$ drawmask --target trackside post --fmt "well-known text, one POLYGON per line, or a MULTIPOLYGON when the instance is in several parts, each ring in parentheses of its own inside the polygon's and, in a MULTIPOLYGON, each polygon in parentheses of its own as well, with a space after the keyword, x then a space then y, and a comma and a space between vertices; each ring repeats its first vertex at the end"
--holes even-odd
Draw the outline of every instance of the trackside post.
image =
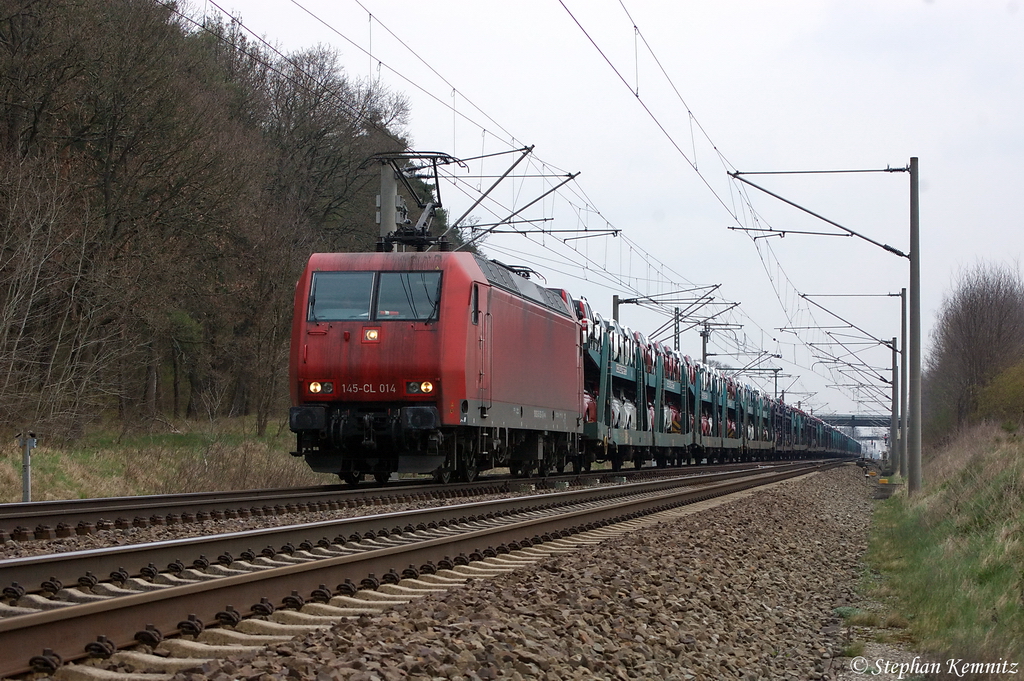
POLYGON ((19 433, 15 436, 23 450, 23 465, 22 467, 23 493, 22 502, 31 502, 31 450, 36 447, 37 443, 36 433, 27 430, 25 434, 19 433))

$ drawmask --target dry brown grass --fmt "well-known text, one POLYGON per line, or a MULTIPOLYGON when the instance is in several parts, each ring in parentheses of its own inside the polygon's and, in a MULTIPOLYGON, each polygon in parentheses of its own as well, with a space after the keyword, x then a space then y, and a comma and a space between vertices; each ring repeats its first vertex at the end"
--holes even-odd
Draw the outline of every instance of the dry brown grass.
POLYGON ((848 626, 877 627, 879 624, 879 618, 876 613, 868 611, 860 611, 851 615, 846 621, 848 626))
MULTIPOLYGON (((302 460, 288 455, 293 442, 287 431, 262 439, 247 436, 245 424, 230 422, 203 430, 190 430, 188 424, 176 424, 171 433, 150 433, 128 436, 123 433, 96 433, 77 445, 66 449, 44 446, 35 448, 32 459, 32 497, 34 501, 150 494, 299 486, 337 483, 336 476, 313 473, 302 460)), ((21 450, 13 442, 0 448, 0 503, 22 501, 21 450)))
POLYGON ((265 442, 249 441, 236 445, 227 445, 216 443, 201 451, 191 453, 182 466, 178 466, 170 477, 163 481, 164 493, 212 491, 223 489, 251 489, 304 486, 339 482, 337 477, 312 472, 302 459, 293 457, 286 452, 269 447, 265 442))
POLYGON ((888 629, 906 629, 910 624, 906 617, 897 613, 889 613, 883 620, 881 626, 888 629))
POLYGON ((992 444, 998 444, 1005 432, 994 423, 984 422, 960 432, 945 446, 933 452, 923 462, 923 471, 926 475, 929 487, 940 485, 960 474, 964 468, 989 459, 996 455, 992 444))

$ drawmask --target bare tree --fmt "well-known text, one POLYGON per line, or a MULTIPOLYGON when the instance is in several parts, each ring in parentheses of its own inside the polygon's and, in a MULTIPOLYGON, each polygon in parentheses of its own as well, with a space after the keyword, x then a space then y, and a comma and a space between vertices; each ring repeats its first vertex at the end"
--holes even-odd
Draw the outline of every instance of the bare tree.
POLYGON ((976 409, 979 390, 999 372, 1024 358, 1024 282, 1017 267, 978 264, 960 272, 951 292, 945 297, 933 335, 933 346, 928 362, 924 396, 933 430, 964 425, 976 409))
POLYGON ((369 249, 374 244, 373 203, 378 173, 358 168, 371 153, 400 149, 407 108, 402 96, 348 80, 334 52, 320 48, 283 58, 245 40, 237 26, 208 21, 201 31, 174 7, 146 0, 16 0, 0 4, 0 310, 0 425, 47 422, 52 435, 76 435, 90 418, 116 412, 126 425, 184 412, 189 417, 256 414, 259 434, 287 400, 284 379, 294 282, 312 251, 369 249))

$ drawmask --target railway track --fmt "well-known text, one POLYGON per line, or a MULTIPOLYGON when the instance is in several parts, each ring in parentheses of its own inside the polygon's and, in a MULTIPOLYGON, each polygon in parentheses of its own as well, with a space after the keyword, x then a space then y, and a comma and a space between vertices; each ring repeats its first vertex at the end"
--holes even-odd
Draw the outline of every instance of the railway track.
POLYGON ((186 524, 229 518, 270 517, 317 511, 324 511, 436 499, 469 497, 490 494, 508 493, 514 484, 526 482, 548 487, 564 482, 576 485, 619 477, 631 479, 683 474, 696 475, 719 471, 742 470, 755 464, 741 463, 707 466, 692 466, 679 469, 641 469, 616 472, 605 471, 576 475, 561 475, 524 480, 500 476, 483 478, 473 483, 438 485, 415 480, 394 482, 384 486, 365 485, 357 487, 338 485, 308 487, 71 500, 0 504, 0 543, 44 540, 92 534, 99 530, 186 524))
POLYGON ((224 642, 247 632, 256 646, 272 642, 259 636, 291 635, 341 618, 370 613, 384 601, 398 601, 484 571, 492 571, 549 551, 565 550, 575 542, 590 542, 602 528, 687 504, 841 464, 830 462, 725 472, 696 478, 667 478, 522 497, 157 543, 0 561, 0 583, 7 584, 0 628, 1 675, 57 670, 65 662, 91 656, 106 657, 127 646, 161 647, 164 654, 185 655, 196 638, 224 642), (19 584, 42 584, 30 593, 19 584))

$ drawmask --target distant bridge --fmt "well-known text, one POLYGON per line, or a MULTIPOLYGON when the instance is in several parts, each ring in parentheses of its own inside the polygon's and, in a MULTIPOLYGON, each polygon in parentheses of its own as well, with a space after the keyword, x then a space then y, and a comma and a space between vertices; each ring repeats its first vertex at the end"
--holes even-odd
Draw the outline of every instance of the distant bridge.
POLYGON ((815 414, 816 417, 831 425, 838 427, 877 427, 888 428, 891 424, 891 414, 872 415, 858 414, 815 414))

